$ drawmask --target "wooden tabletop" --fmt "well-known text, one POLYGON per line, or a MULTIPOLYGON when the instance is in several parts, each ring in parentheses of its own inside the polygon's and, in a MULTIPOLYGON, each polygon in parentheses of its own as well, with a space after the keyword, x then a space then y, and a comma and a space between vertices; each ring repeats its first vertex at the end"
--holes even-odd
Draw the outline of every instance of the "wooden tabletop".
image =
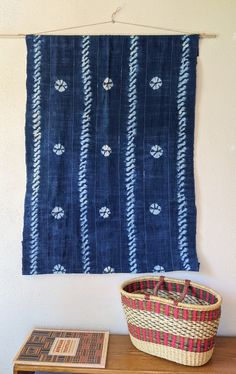
POLYGON ((43 366, 15 365, 14 370, 14 374, 34 373, 38 371, 41 372, 62 373, 105 374, 168 374, 186 374, 191 373, 206 374, 236 374, 236 337, 216 337, 216 344, 212 359, 205 365, 201 367, 190 367, 181 365, 143 353, 135 348, 130 341, 129 337, 125 335, 110 335, 106 367, 105 369, 77 368, 68 368, 48 366, 43 366))

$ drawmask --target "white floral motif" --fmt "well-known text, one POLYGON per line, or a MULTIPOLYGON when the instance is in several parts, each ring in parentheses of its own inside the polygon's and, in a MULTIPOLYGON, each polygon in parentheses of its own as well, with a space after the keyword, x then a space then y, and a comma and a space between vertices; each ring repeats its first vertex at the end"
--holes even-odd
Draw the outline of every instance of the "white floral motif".
POLYGON ((58 220, 62 218, 64 215, 64 211, 61 207, 57 207, 57 205, 52 211, 51 213, 54 218, 58 220))
POLYGON ((60 92, 64 92, 67 88, 68 86, 66 82, 62 80, 58 80, 56 81, 54 86, 56 90, 60 92))
POLYGON ((158 215, 161 211, 161 207, 156 203, 154 203, 150 205, 149 209, 150 213, 152 213, 154 215, 158 215))
POLYGON ((107 145, 103 145, 101 151, 102 154, 106 157, 107 157, 112 153, 112 149, 107 145))
POLYGON ((161 78, 160 78, 156 76, 152 78, 149 83, 150 87, 154 90, 155 90, 159 89, 162 85, 162 81, 161 78))
POLYGON ((55 265, 53 269, 53 273, 59 273, 63 274, 66 273, 66 269, 64 268, 65 267, 59 264, 58 264, 56 265, 55 265))
POLYGON ((109 274, 116 272, 113 270, 115 269, 110 266, 106 266, 108 267, 104 268, 103 273, 108 273, 106 274, 111 273, 109 274))
POLYGON ((109 208, 105 207, 101 207, 103 208, 100 208, 99 212, 101 217, 106 218, 108 218, 110 214, 111 213, 109 208))
POLYGON ((112 79, 111 79, 107 77, 107 79, 106 77, 103 83, 103 87, 105 90, 109 90, 113 87, 113 83, 112 79))
POLYGON ((153 273, 165 272, 165 271, 164 267, 160 265, 156 265, 153 270, 153 273))
POLYGON ((62 155, 65 151, 65 147, 59 143, 57 144, 55 144, 53 148, 53 152, 57 155, 62 155))
POLYGON ((155 145, 151 147, 150 154, 155 158, 160 158, 163 154, 163 150, 159 145, 155 145))

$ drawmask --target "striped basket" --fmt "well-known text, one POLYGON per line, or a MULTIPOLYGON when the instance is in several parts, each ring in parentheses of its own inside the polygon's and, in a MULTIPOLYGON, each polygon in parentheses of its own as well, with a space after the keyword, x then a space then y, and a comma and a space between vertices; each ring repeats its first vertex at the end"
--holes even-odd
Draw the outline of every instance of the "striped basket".
POLYGON ((157 356, 182 364, 192 366, 200 366, 208 362, 212 355, 214 347, 214 340, 218 328, 221 311, 221 296, 213 290, 199 284, 187 281, 161 277, 147 277, 137 278, 124 282, 121 286, 121 294, 122 302, 126 317, 131 340, 135 347, 144 352, 157 356))

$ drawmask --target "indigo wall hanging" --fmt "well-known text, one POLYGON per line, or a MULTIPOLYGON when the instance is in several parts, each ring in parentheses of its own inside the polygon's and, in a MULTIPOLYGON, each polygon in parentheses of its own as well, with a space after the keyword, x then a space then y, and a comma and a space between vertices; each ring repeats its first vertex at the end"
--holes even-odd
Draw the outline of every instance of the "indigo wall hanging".
POLYGON ((180 270, 199 270, 195 243, 196 221, 193 162, 195 89, 196 85, 196 66, 198 51, 198 35, 184 36, 37 36, 31 35, 26 37, 27 45, 27 93, 26 138, 27 186, 25 204, 23 243, 23 274, 64 273, 102 273, 125 272, 138 273, 180 270))

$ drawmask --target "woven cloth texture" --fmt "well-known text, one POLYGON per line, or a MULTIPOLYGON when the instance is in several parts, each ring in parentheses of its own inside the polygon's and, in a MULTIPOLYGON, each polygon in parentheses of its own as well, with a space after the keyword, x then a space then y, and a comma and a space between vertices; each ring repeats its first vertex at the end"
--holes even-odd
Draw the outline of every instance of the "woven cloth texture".
POLYGON ((140 273, 181 270, 198 271, 199 265, 196 253, 196 217, 193 158, 194 146, 194 122, 196 79, 196 70, 199 35, 167 36, 46 36, 28 35, 26 39, 27 49, 26 165, 27 171, 23 240, 23 274, 68 273, 140 273))

